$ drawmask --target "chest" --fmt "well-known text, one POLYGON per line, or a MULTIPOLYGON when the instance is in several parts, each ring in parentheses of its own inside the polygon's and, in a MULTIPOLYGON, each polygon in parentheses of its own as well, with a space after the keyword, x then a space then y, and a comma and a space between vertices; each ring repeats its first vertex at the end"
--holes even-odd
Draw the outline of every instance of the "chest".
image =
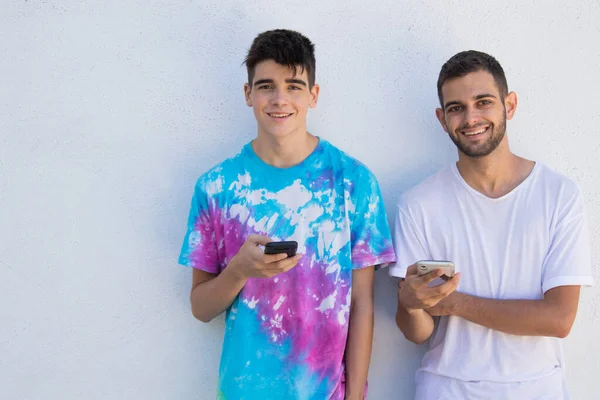
POLYGON ((271 182, 266 186, 263 181, 254 182, 250 179, 237 185, 234 190, 227 191, 221 199, 223 212, 220 223, 226 229, 236 229, 243 238, 252 233, 256 233, 272 237, 275 240, 296 240, 299 244, 299 251, 303 252, 308 245, 323 254, 328 248, 341 246, 349 234, 349 207, 348 196, 343 184, 337 182, 333 171, 324 171, 316 177, 308 176, 285 182, 271 182))
POLYGON ((453 261, 461 275, 460 291, 474 295, 493 298, 515 298, 532 299, 541 298, 542 292, 543 265, 551 244, 550 218, 542 207, 525 207, 518 200, 484 205, 476 201, 468 201, 454 202, 454 212, 437 212, 434 218, 428 220, 425 235, 432 258, 453 261))

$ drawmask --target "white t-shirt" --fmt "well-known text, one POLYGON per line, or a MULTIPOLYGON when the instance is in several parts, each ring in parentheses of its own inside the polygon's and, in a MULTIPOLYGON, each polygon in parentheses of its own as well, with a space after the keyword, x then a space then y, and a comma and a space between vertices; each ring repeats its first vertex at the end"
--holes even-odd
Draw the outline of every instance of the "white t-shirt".
MULTIPOLYGON (((452 260, 462 277, 457 291, 480 297, 499 299, 543 299, 543 293, 557 286, 572 285, 592 285, 589 241, 582 197, 573 181, 536 162, 530 175, 516 188, 501 198, 492 199, 476 191, 464 181, 454 163, 402 195, 398 206, 394 240, 398 263, 390 268, 390 276, 405 277, 407 267, 419 260, 452 260)), ((566 399, 568 395, 564 381, 564 364, 560 338, 513 335, 490 329, 455 316, 439 317, 428 349, 417 372, 417 399, 480 399, 476 394, 484 387, 489 399, 566 399), (554 393, 551 398, 542 393, 554 393)))

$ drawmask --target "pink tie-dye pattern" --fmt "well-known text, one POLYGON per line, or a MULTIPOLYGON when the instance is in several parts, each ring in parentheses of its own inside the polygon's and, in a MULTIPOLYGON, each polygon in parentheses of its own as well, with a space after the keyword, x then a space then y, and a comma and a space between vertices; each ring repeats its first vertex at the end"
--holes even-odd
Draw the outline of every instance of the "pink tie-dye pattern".
POLYGON ((222 268, 219 268, 218 243, 220 243, 220 235, 219 230, 213 222, 220 212, 212 203, 209 203, 209 212, 200 212, 194 224, 193 228, 197 235, 198 243, 190 244, 191 253, 187 256, 195 268, 200 268, 211 273, 219 273, 222 268))
MULTIPOLYGON (((316 260, 314 252, 308 248, 306 253, 296 267, 289 271, 269 279, 254 278, 248 281, 240 296, 242 301, 258 300, 255 306, 260 325, 274 343, 282 343, 289 340, 291 350, 288 360, 290 367, 297 365, 306 365, 315 375, 316 381, 342 378, 336 387, 331 399, 343 399, 345 390, 343 356, 345 351, 350 304, 346 304, 351 288, 352 271, 342 271, 326 274, 325 270, 335 262, 337 258, 316 260), (320 310, 323 300, 334 293, 332 308, 320 310), (279 308, 274 309, 282 295, 285 299, 279 308), (343 324, 337 317, 342 312, 343 324)), ((208 213, 201 213, 196 222, 195 227, 202 239, 194 249, 190 257, 193 261, 213 259, 218 267, 217 273, 221 271, 232 257, 236 255, 248 235, 252 233, 267 235, 267 233, 250 231, 246 224, 236 218, 226 218, 224 211, 210 201, 208 213)), ((352 250, 352 258, 366 258, 372 253, 367 242, 361 242, 352 250)))
POLYGON ((364 260, 373 259, 373 251, 369 245, 370 238, 366 238, 366 240, 362 240, 355 244, 352 250, 352 260, 356 263, 362 263, 364 260))
POLYGON ((226 266, 231 258, 235 256, 245 241, 248 234, 246 233, 247 227, 237 219, 224 219, 225 212, 215 204, 210 202, 208 211, 200 214, 195 222, 194 229, 199 233, 200 241, 193 249, 189 257, 197 268, 201 266, 209 272, 218 273, 222 271, 226 266), (205 265, 207 260, 211 260, 211 265, 205 265))
MULTIPOLYGON (((338 313, 343 312, 346 322, 349 314, 343 310, 350 288, 351 273, 340 273, 324 274, 328 266, 328 260, 320 260, 309 264, 314 255, 310 250, 303 257, 296 267, 289 271, 273 278, 265 279, 257 278, 249 280, 241 294, 243 300, 257 299, 257 315, 261 320, 261 326, 272 340, 278 344, 286 340, 291 340, 291 352, 289 360, 292 365, 299 363, 305 364, 321 379, 340 375, 340 371, 330 371, 331 365, 338 365, 342 368, 342 358, 344 353, 347 324, 343 325, 338 322, 338 313), (319 310, 322 300, 335 293, 332 308, 323 311, 319 310), (282 295, 285 299, 278 309, 273 309, 282 295), (332 358, 339 358, 339 362, 332 362, 332 358)), ((204 239, 194 248, 190 258, 196 260, 214 259, 216 264, 220 265, 219 272, 238 251, 250 233, 266 234, 262 232, 247 232, 248 227, 237 219, 222 219, 223 211, 213 204, 209 204, 209 212, 201 215, 196 221, 195 228, 204 239), (217 249, 212 248, 211 243, 221 244, 217 249), (220 221, 214 224, 210 221, 220 221)))
MULTIPOLYGON (((288 360, 292 365, 300 363, 306 365, 321 379, 339 376, 346 342, 347 324, 342 325, 338 321, 338 315, 346 301, 350 288, 347 283, 336 284, 336 274, 325 275, 326 264, 316 262, 310 265, 311 254, 304 254, 302 259, 295 268, 275 278, 265 279, 253 279, 249 281, 244 292, 244 297, 248 299, 254 298, 259 300, 256 307, 259 318, 265 317, 261 325, 274 342, 280 343, 289 339, 291 343, 291 352, 288 360), (323 299, 336 292, 332 308, 321 311, 319 307, 323 299), (283 303, 276 311, 275 306, 282 295, 286 297, 283 303), (339 366, 338 371, 330 371, 331 365, 339 366), (323 279, 318 279, 314 270, 323 275, 323 279), (337 358, 340 362, 331 362, 337 358)), ((344 318, 348 318, 347 312, 344 318)))

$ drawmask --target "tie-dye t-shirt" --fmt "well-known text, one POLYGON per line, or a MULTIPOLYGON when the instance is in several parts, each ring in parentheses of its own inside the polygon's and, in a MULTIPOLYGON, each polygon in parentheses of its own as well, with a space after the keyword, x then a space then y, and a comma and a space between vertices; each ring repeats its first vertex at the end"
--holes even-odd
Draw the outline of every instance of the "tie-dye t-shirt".
POLYGON ((274 240, 293 240, 298 242, 298 250, 303 256, 297 266, 272 278, 250 278, 226 313, 226 328, 219 373, 218 400, 344 399, 344 359, 351 298, 352 270, 395 261, 386 214, 376 179, 364 165, 321 139, 315 150, 299 165, 283 169, 270 166, 257 157, 249 143, 238 155, 223 162, 200 177, 195 188, 186 235, 179 260, 181 264, 217 274, 224 269, 251 233, 269 236, 274 240))

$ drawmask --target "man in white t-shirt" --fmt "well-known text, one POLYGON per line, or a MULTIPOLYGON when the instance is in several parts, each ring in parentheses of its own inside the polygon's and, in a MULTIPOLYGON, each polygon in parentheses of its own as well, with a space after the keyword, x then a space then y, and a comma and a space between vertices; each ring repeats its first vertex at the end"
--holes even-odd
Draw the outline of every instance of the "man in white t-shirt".
POLYGON ((397 324, 407 339, 420 344, 430 339, 429 347, 416 374, 416 400, 446 399, 570 399, 565 381, 561 339, 568 335, 576 315, 581 286, 592 285, 589 243, 583 200, 580 191, 572 181, 544 166, 511 153, 506 135, 506 120, 512 119, 517 106, 517 94, 509 92, 502 67, 491 55, 475 51, 457 53, 443 65, 438 80, 438 94, 441 106, 435 111, 440 123, 458 149, 459 160, 402 195, 397 211, 395 230, 395 247, 398 263, 390 269, 390 275, 402 278, 399 284, 397 324), (446 260, 455 263, 457 275, 438 286, 440 269, 419 277, 415 263, 420 260, 446 260))

